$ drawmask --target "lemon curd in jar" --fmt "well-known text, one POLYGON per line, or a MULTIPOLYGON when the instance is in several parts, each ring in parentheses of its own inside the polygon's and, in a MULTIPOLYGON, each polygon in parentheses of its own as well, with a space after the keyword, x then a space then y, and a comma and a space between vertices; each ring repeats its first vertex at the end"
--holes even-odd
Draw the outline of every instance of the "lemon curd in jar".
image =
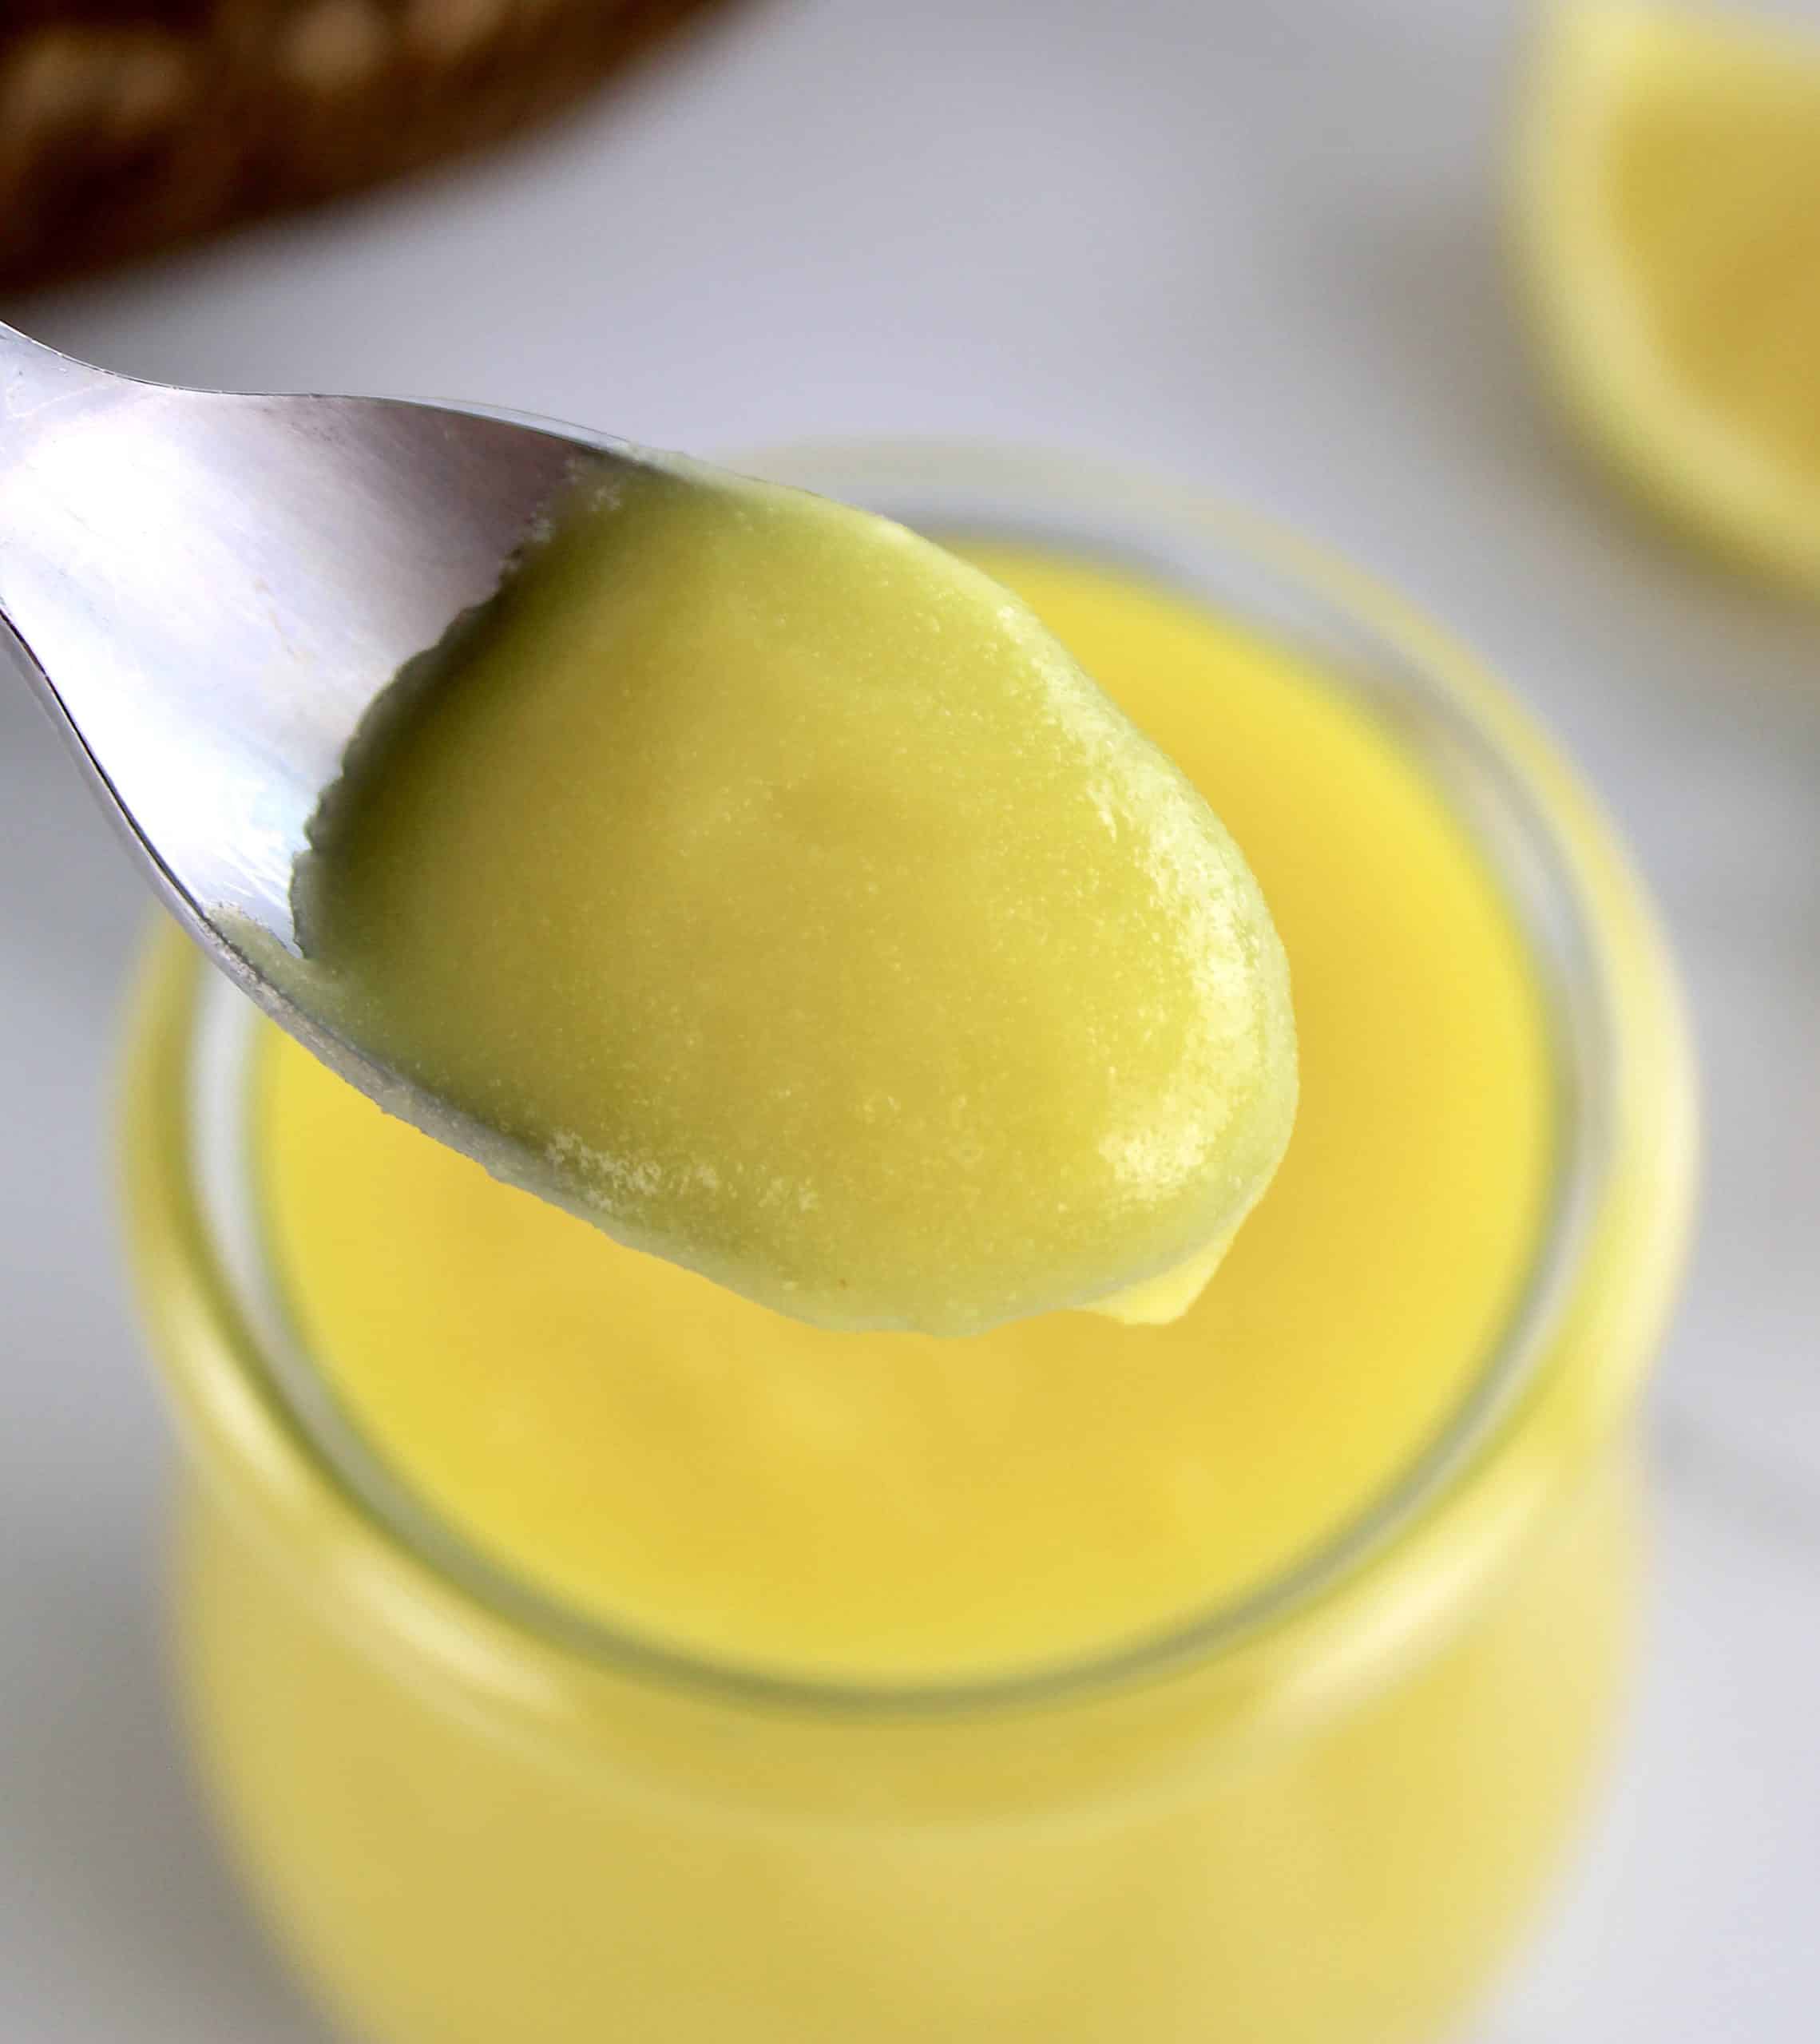
MULTIPOLYGON (((1556 769, 1509 766, 1594 952, 1596 1044, 1579 1041, 1498 847, 1415 725, 1286 632, 1074 553, 997 544, 967 551, 1021 594, 1224 818, 1262 886, 1290 960, 1301 1049, 1301 1111, 1279 1175, 1199 1301, 1166 1327, 1053 1313, 958 1339, 809 1327, 613 1242, 384 1116, 264 1024, 231 1062, 252 1163, 236 1252, 215 1269, 197 1240, 213 1194, 171 1177, 198 1098, 195 968, 169 957, 154 980, 136 1116, 138 1239, 149 1300, 194 1444, 180 1586, 184 1670, 200 1752, 227 1831, 280 1939, 335 2015, 381 2044, 857 2044, 1413 2043, 1438 2037, 1505 1952, 1572 1823, 1624 1662, 1634 1531, 1627 1393, 1664 1300, 1685 1186, 1686 1085, 1671 992, 1628 885, 1556 769)), ((1480 732, 1495 762, 1533 742, 1480 732)))
POLYGON ((1543 1008, 1509 908, 1438 792, 1385 734, 1293 660, 1168 596, 1088 566, 995 553, 985 564, 1023 594, 1227 818, 1263 887, 1291 958, 1303 1072, 1300 1127, 1276 1180, 1199 1305, 1170 1326, 1120 1329, 1078 1313, 1039 1316, 965 1340, 805 1328, 660 1260, 621 1248, 381 1114, 288 1039, 271 1038, 258 1127, 273 1254, 299 1333, 351 1420, 416 1495, 505 1567, 600 1618, 670 1645, 787 1672, 900 1680, 1005 1672, 1123 1646, 1268 1579, 1369 1502, 1457 1404, 1511 1310, 1534 1254, 1549 1178, 1553 1107, 1543 1008))

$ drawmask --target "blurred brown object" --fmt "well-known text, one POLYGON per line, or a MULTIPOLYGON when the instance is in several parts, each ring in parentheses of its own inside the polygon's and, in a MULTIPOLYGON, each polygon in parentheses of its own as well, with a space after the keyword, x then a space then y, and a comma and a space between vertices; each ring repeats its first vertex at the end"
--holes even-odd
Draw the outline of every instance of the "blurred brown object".
POLYGON ((579 98, 627 59, 692 14, 726 0, 0 0, 0 286, 19 287, 89 270, 281 208, 305 204, 402 173, 509 133, 579 98))

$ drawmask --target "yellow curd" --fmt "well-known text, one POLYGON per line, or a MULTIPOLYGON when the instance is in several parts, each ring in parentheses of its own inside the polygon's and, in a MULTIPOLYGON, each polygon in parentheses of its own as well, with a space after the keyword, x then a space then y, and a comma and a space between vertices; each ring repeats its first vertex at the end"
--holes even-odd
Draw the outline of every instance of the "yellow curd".
POLYGON ((297 896, 308 972, 300 992, 355 1043, 506 1147, 479 1154, 636 1247, 663 1254, 768 1305, 820 1324, 969 1333, 1018 1316, 1144 1289, 1125 1309, 1164 1317, 1192 1298, 1275 1170, 1295 1111, 1295 1041, 1283 950, 1245 861, 1207 802, 1010 591, 903 526, 812 495, 684 464, 628 470, 560 521, 413 702, 391 704, 324 810, 297 896))
MULTIPOLYGON (((1284 1165, 1198 1302, 1168 1327, 1057 1312, 956 1339, 811 1327, 608 1238, 383 1117, 274 1033, 227 1051, 209 1018, 239 1012, 172 939, 149 983, 129 1147, 139 1269, 191 1450, 178 1576, 180 1665, 204 1777, 274 1933, 335 2021, 384 2044, 1440 2044, 1509 1949, 1573 1824, 1625 1664, 1636 1539, 1629 1397, 1664 1306, 1685 1206, 1688 1119, 1684 1045, 1648 918, 1581 798, 1512 715, 1414 636, 1356 628, 1366 689, 1251 620, 1332 608, 1265 553, 1175 508, 1145 512, 1156 543, 1264 594, 1231 615, 1066 553, 977 547, 1223 815, 1268 897, 1295 979, 1303 1097, 1284 1165), (1541 870, 1558 914, 1520 921, 1504 881, 1541 870), (1494 870, 1483 804, 1530 850, 1494 870), (1464 802, 1454 769, 1477 746, 1497 770, 1464 802)), ((1089 527, 1107 502, 1061 473, 1017 499, 1036 528, 1059 502, 1089 527)), ((891 497, 910 457, 879 458, 878 493, 891 497)))

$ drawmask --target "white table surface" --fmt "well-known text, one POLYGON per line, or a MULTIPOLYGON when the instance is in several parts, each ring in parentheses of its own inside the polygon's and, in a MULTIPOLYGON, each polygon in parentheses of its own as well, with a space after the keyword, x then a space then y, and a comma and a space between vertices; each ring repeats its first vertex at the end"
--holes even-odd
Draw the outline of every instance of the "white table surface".
MULTIPOLYGON (((1553 430, 1515 327, 1495 231, 1495 158, 1517 18, 1495 0, 846 0, 759 2, 654 68, 613 103, 474 168, 106 282, 0 307, 51 340, 129 370, 199 382, 471 396, 701 450, 828 430, 984 434, 1136 457, 1251 502, 1349 550, 1474 641, 1576 751, 1631 835, 1664 905, 1691 987, 1706 1069, 1711 1144, 1703 1234, 1654 1409, 1663 1498, 1659 1598, 1635 1733, 1600 1828, 1535 1954, 1476 2034, 1483 2044, 1811 2044, 1820 2020, 1820 616, 1734 582, 1636 520, 1553 430)), ((190 1801, 160 1691, 155 1606, 163 1429, 131 1330, 111 1236, 109 1094, 119 996, 145 902, 46 723, 12 687, 0 690, 0 2035, 28 2044, 303 2044, 319 2034, 252 1935, 190 1801)))

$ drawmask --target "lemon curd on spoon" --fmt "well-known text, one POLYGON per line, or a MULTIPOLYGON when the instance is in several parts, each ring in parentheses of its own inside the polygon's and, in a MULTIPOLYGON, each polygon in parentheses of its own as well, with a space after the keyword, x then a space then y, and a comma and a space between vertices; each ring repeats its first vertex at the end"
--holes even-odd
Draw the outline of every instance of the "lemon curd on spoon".
POLYGON ((1102 1301, 1130 1318, 1166 1319, 1192 1299, 1268 1182, 1288 1140, 1297 1091, 1286 960, 1256 881, 1202 792, 1120 711, 1023 602, 979 568, 893 523, 801 493, 679 464, 629 471, 537 545, 436 679, 363 747, 327 810, 298 896, 315 1008, 386 1065, 534 1160, 531 1182, 635 1249, 656 1253, 765 1305, 826 1326, 966 1335, 1034 1313, 1102 1301))

